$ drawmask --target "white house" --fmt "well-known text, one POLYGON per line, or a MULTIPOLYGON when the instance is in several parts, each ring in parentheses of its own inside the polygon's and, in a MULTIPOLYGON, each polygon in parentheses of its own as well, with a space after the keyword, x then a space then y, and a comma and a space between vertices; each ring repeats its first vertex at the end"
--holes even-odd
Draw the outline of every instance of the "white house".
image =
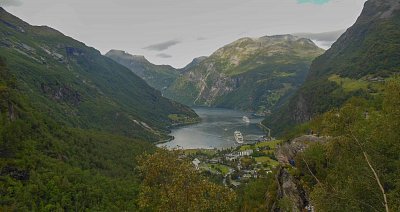
POLYGON ((196 169, 197 170, 199 170, 199 164, 202 162, 197 158, 195 158, 192 162, 196 169))
POLYGON ((239 155, 242 156, 251 156, 249 155, 253 154, 253 150, 251 149, 249 150, 247 150, 239 152, 239 155))

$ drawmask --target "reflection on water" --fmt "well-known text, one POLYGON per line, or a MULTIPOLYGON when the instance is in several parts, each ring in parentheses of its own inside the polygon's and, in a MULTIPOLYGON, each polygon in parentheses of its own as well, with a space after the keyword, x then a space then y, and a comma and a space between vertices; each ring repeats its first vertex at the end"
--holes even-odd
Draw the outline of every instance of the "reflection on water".
POLYGON ((171 134, 175 138, 173 141, 158 145, 161 146, 165 146, 169 148, 177 148, 177 147, 186 149, 205 148, 229 148, 237 145, 233 136, 234 131, 238 130, 241 131, 245 139, 245 143, 251 143, 255 140, 264 135, 263 131, 256 125, 263 119, 257 118, 253 118, 248 114, 244 112, 224 109, 206 108, 193 108, 202 119, 201 123, 194 125, 186 126, 173 130, 171 134), (252 122, 246 124, 242 119, 243 116, 248 116, 252 122))

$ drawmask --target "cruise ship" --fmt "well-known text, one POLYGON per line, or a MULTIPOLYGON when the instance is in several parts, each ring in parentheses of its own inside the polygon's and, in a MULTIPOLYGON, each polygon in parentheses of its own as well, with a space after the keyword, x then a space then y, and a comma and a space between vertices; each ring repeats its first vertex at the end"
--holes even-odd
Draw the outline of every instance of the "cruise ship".
POLYGON ((242 119, 244 122, 249 123, 250 123, 250 119, 246 116, 243 116, 242 119))
POLYGON ((237 143, 242 144, 244 143, 244 139, 242 133, 239 131, 235 131, 234 133, 234 137, 237 143))

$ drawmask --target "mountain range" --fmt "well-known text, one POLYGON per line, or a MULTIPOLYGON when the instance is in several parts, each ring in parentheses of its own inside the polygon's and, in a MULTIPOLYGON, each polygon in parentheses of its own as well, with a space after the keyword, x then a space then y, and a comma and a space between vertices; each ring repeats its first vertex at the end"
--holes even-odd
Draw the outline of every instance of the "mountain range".
MULTIPOLYGON (((234 191, 244 195, 239 198, 239 204, 262 211, 300 211, 304 210, 333 211, 395 211, 399 209, 399 160, 400 114, 399 110, 400 82, 400 2, 396 0, 367 0, 359 18, 326 52, 309 39, 290 35, 265 36, 258 38, 242 38, 217 50, 210 56, 196 58, 184 68, 178 69, 165 65, 153 65, 142 56, 137 56, 118 50, 112 50, 103 56, 99 51, 46 26, 32 26, 0 8, 0 211, 134 211, 150 209, 154 203, 140 200, 140 195, 144 193, 162 203, 187 204, 188 193, 184 186, 197 182, 192 190, 212 189, 192 198, 211 210, 216 208, 206 200, 216 194, 213 204, 218 205, 217 199, 228 193, 219 176, 205 171, 202 178, 191 162, 178 151, 169 155, 168 151, 160 151, 154 156, 155 147, 154 142, 167 140, 171 128, 178 125, 195 123, 200 120, 193 110, 184 105, 232 108, 255 112, 266 117, 262 124, 272 129, 273 134, 285 139, 274 150, 269 147, 258 154, 274 154, 281 164, 267 173, 264 178, 250 179, 234 191), (157 198, 164 184, 171 186, 161 198, 157 198), (212 180, 219 181, 222 185, 212 184, 212 180), (148 172, 145 179, 142 171, 148 172)), ((256 162, 253 156, 240 158, 238 164, 247 163, 256 162)), ((219 163, 209 167, 228 168, 219 163)))

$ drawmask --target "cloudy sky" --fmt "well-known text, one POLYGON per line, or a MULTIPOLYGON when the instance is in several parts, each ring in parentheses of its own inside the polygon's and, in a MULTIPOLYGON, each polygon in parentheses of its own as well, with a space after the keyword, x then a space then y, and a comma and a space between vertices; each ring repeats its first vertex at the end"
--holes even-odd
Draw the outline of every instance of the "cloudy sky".
MULTIPOLYGON (((124 50, 132 54, 144 55, 152 62, 159 64, 169 64, 179 68, 189 63, 194 57, 209 55, 217 49, 241 37, 257 37, 268 35, 295 33, 314 33, 331 32, 336 33, 347 28, 353 24, 360 13, 365 0, 111 0, 0 0, 0 5, 10 12, 31 24, 38 25, 48 25, 72 37, 98 49, 104 54, 111 49, 117 49, 124 50)), ((318 43, 325 47, 329 46, 329 41, 319 40, 318 43)), ((325 34, 318 34, 324 37, 333 37, 325 34)))

